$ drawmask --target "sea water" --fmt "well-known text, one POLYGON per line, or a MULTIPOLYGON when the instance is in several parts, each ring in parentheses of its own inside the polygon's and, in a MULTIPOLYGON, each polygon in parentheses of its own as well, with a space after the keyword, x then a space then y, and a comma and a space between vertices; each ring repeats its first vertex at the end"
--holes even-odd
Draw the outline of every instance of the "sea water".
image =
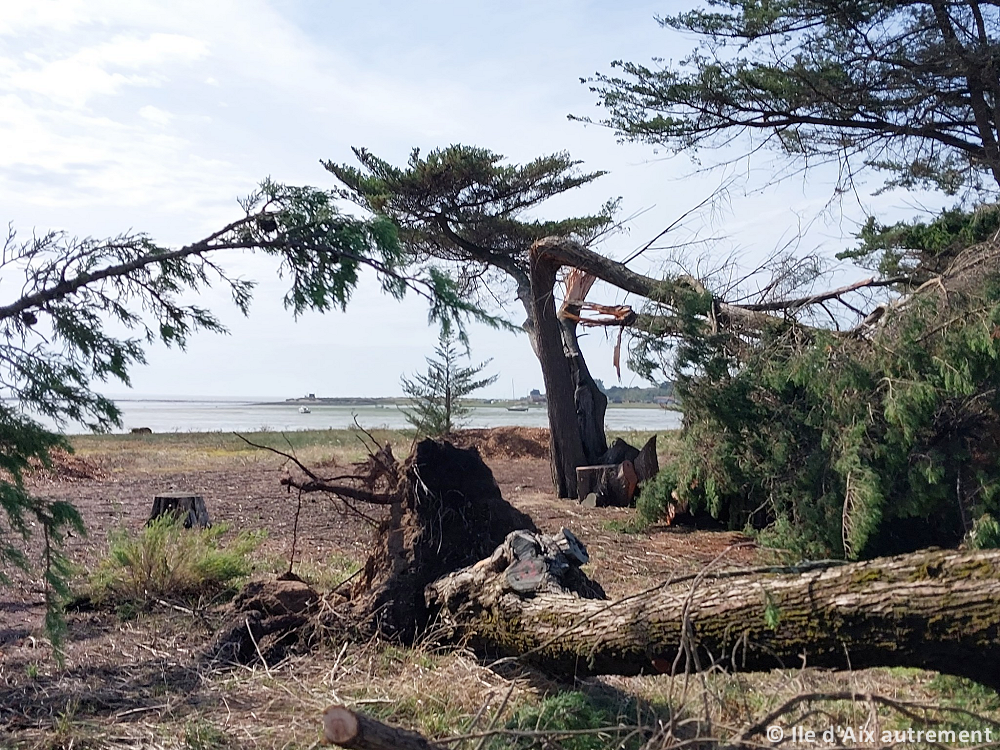
MULTIPOLYGON (((268 402, 260 400, 131 399, 115 399, 121 411, 124 431, 145 427, 156 433, 172 432, 251 431, 269 430, 276 431, 341 429, 353 426, 356 422, 366 429, 401 429, 409 427, 402 410, 393 405, 362 405, 352 406, 309 404, 310 413, 299 413, 299 403, 268 402)), ((656 407, 617 407, 610 405, 606 415, 606 427, 610 430, 629 430, 658 431, 680 428, 681 413, 656 407)), ((474 406, 462 425, 471 428, 485 428, 505 426, 546 427, 548 423, 545 406, 533 406, 527 411, 508 411, 505 406, 474 406)), ((67 434, 79 434, 87 431, 81 425, 65 426, 67 434)))

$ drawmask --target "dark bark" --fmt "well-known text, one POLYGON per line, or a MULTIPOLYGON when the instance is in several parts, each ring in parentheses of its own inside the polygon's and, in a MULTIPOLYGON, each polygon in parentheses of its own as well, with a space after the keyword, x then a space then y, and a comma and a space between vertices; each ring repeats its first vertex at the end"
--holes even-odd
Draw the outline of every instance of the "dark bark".
POLYGON ((577 468, 578 497, 581 502, 591 507, 617 506, 622 507, 631 505, 634 498, 638 481, 633 463, 627 460, 618 464, 608 464, 589 466, 582 466, 577 468), (588 502, 588 495, 595 496, 588 502))
POLYGON ((575 398, 576 389, 570 364, 564 352, 562 329, 557 314, 553 293, 559 263, 551 260, 538 251, 536 243, 530 254, 530 278, 532 293, 532 312, 538 356, 542 367, 550 429, 550 451, 553 483, 560 497, 575 497, 577 493, 575 469, 587 462, 578 422, 575 398))
POLYGON ((503 570, 507 562, 499 548, 490 561, 452 574, 427 587, 427 599, 460 640, 489 655, 521 656, 528 661, 563 676, 699 671, 718 665, 736 671, 762 671, 806 665, 835 669, 898 666, 925 668, 969 678, 1000 690, 1000 550, 976 552, 932 551, 850 564, 829 564, 691 576, 616 602, 583 599, 552 584, 530 597, 517 596, 504 582, 503 570))
MULTIPOLYGON (((587 463, 597 463, 599 458, 607 449, 607 442, 605 430, 605 417, 608 401, 606 396, 597 385, 588 368, 577 338, 577 323, 571 319, 559 316, 565 354, 569 361, 574 385, 574 398, 580 435, 587 463)), ((570 312, 580 313, 578 309, 570 308, 570 312)))
POLYGON ((166 492, 155 496, 147 524, 164 515, 170 515, 179 520, 183 519, 184 528, 191 528, 195 526, 202 528, 209 528, 212 524, 203 497, 185 492, 166 492))

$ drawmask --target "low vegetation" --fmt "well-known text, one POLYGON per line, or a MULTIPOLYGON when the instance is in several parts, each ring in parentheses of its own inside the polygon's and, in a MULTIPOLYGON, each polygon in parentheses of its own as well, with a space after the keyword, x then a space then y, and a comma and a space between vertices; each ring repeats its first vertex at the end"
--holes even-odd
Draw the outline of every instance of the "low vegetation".
POLYGON ((214 602, 235 591, 238 584, 246 580, 255 568, 252 554, 259 546, 264 535, 263 531, 242 531, 223 545, 221 539, 228 530, 228 525, 222 524, 206 529, 186 529, 176 518, 166 515, 152 521, 138 532, 119 530, 110 536, 108 555, 91 577, 91 597, 100 605, 116 607, 119 612, 134 612, 158 600, 203 604, 214 602))

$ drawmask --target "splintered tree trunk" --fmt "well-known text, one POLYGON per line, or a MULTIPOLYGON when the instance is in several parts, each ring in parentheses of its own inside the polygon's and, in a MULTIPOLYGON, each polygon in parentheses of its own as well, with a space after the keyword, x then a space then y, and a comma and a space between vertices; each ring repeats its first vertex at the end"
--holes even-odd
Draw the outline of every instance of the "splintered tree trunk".
POLYGON ((196 525, 202 528, 211 527, 211 521, 203 497, 189 493, 181 492, 168 492, 155 495, 148 523, 164 515, 171 515, 178 519, 183 519, 184 528, 191 528, 196 525))
POLYGON ((808 666, 840 669, 891 666, 926 668, 970 678, 998 690, 1000 683, 1000 550, 970 553, 935 551, 844 565, 817 565, 796 573, 768 572, 772 569, 693 577, 615 602, 585 599, 552 586, 529 597, 516 594, 504 581, 502 560, 454 573, 428 586, 426 596, 458 638, 489 655, 518 656, 561 675, 666 673, 704 670, 716 665, 741 672, 808 666))
POLYGON ((553 295, 558 264, 546 260, 533 248, 530 255, 530 276, 535 337, 546 393, 550 432, 550 457, 554 484, 560 497, 571 498, 577 495, 576 468, 587 463, 577 417, 574 395, 576 391, 569 362, 564 352, 562 336, 553 295))
MULTIPOLYGON (((590 464, 599 463, 599 457, 608 450, 605 428, 605 418, 608 400, 606 396, 597 385, 589 371, 578 341, 576 332, 577 324, 573 319, 559 318, 565 354, 569 362, 574 386, 574 399, 578 425, 586 462, 590 464)), ((568 312, 578 315, 580 311, 579 307, 569 306, 568 312)))

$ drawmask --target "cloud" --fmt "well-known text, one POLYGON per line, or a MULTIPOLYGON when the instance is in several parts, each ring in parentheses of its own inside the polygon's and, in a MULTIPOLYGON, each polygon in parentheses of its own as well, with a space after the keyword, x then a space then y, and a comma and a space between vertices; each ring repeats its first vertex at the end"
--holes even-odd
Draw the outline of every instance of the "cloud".
POLYGON ((172 114, 154 106, 150 105, 146 105, 139 109, 138 114, 144 119, 159 125, 168 125, 173 118, 172 114))
POLYGON ((48 59, 36 53, 24 54, 18 58, 5 60, 2 84, 5 90, 32 96, 44 97, 59 105, 74 108, 82 108, 95 97, 115 95, 125 86, 147 87, 162 85, 165 77, 158 71, 165 65, 192 61, 206 53, 205 42, 184 35, 158 33, 142 37, 124 35, 100 44, 82 48, 67 56, 48 59))

